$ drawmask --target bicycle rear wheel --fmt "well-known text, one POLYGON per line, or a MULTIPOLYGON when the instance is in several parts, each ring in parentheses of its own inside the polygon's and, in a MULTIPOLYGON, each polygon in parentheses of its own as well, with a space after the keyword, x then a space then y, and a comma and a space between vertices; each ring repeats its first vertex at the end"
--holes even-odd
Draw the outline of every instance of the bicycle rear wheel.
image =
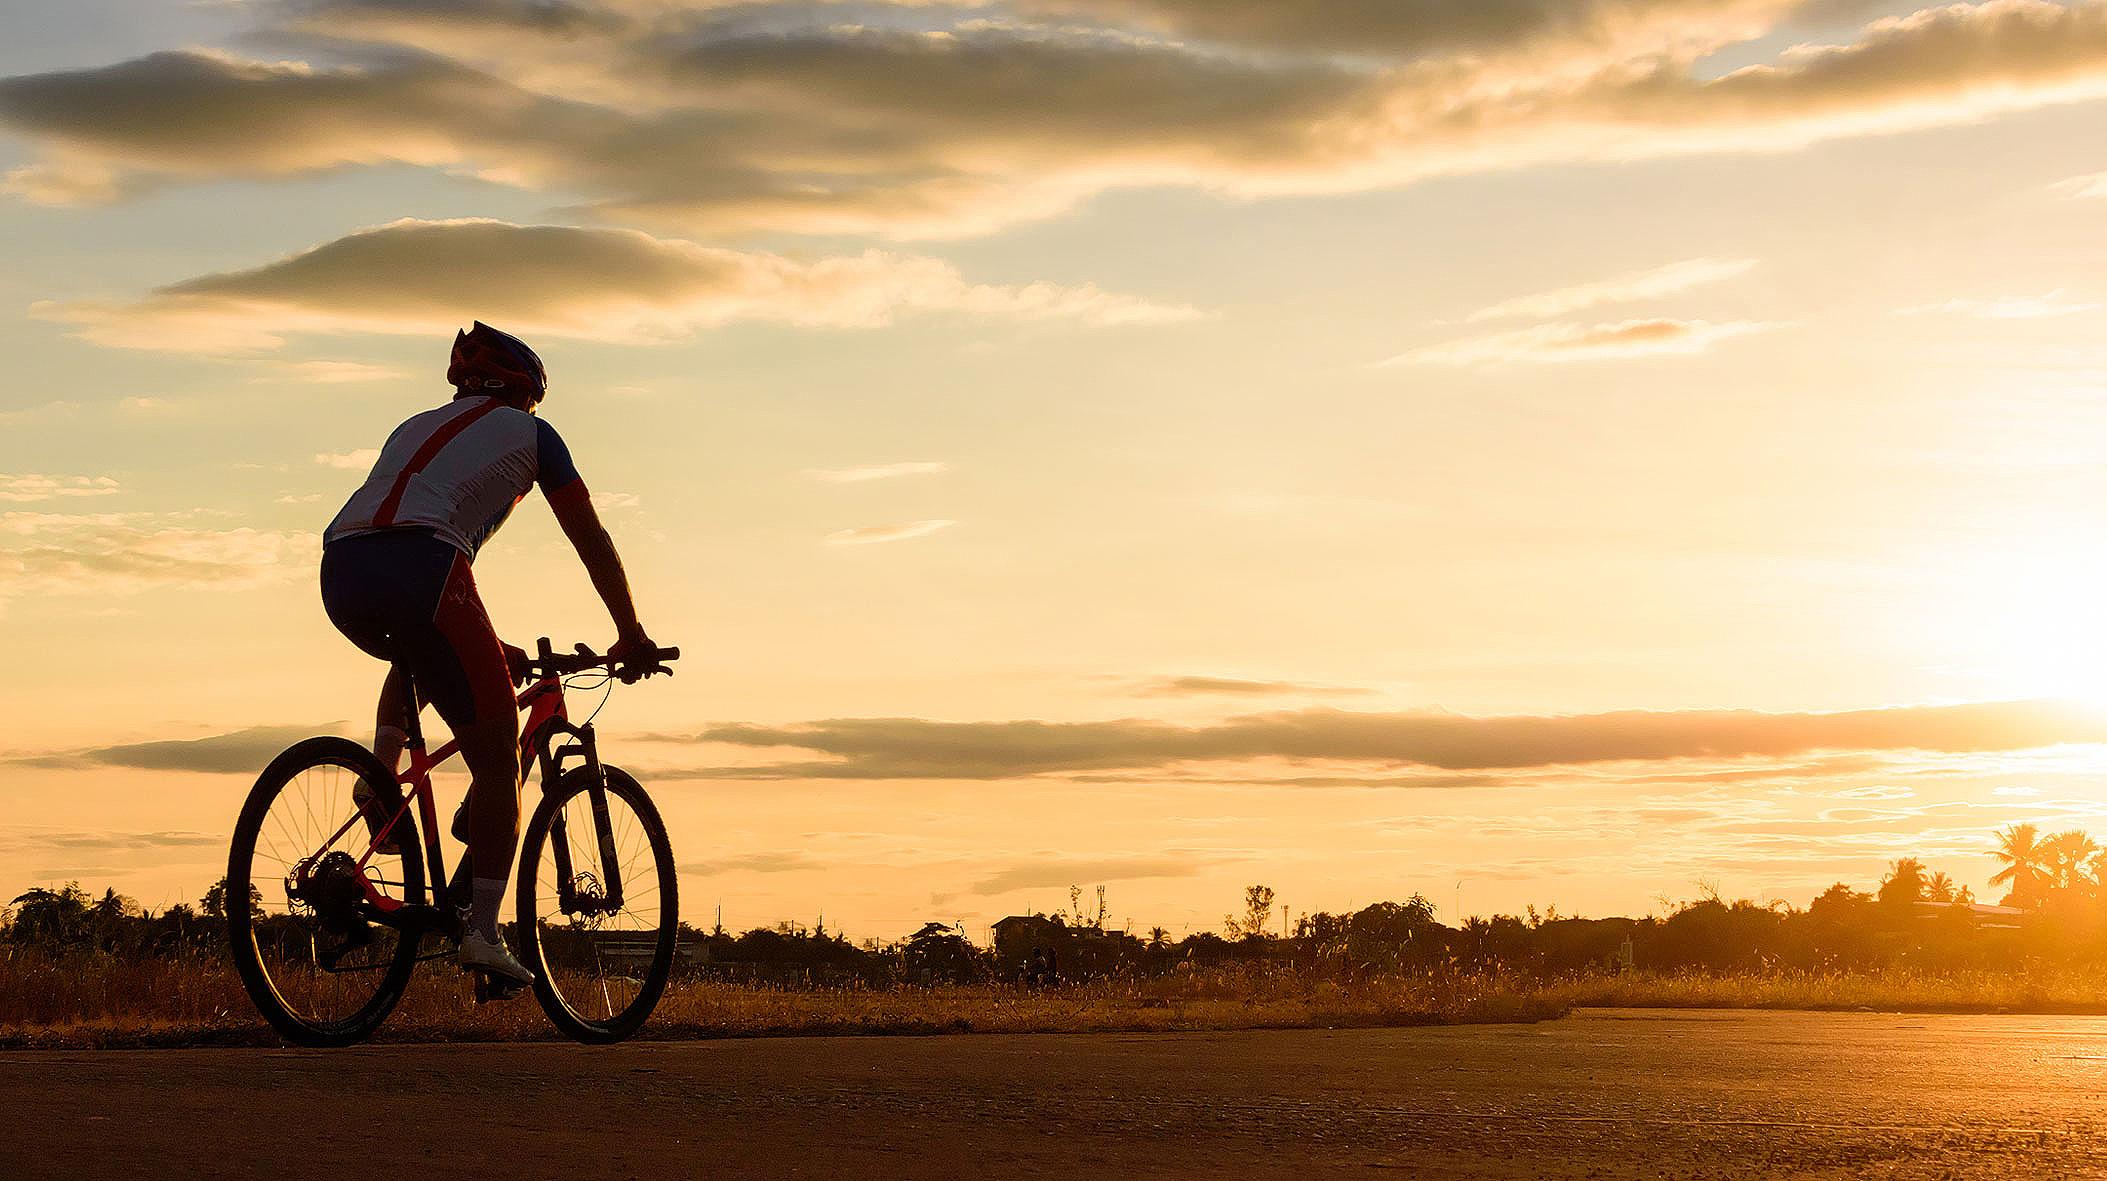
POLYGON ((370 751, 344 738, 305 739, 279 755, 258 778, 237 821, 229 856, 225 911, 234 963, 249 995, 269 1024, 288 1041, 307 1046, 339 1046, 359 1041, 372 1033, 400 1000, 415 965, 421 939, 416 928, 389 924, 424 901, 424 870, 413 813, 405 811, 389 835, 398 851, 368 855, 374 837, 352 796, 356 784, 372 784, 389 815, 402 798, 393 778, 370 751))
POLYGON ((606 766, 607 832, 622 885, 618 907, 609 896, 613 879, 593 813, 590 769, 573 769, 540 801, 528 829, 521 856, 518 883, 519 942, 523 961, 536 972, 536 996, 556 1027, 581 1042, 604 1044, 626 1039, 644 1023, 661 997, 672 968, 678 925, 677 879, 664 824, 651 800, 631 775, 606 766))

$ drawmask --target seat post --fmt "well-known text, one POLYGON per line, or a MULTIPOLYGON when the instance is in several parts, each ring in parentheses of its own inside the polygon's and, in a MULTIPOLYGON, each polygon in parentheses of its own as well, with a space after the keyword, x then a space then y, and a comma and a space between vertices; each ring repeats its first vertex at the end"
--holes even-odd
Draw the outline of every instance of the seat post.
POLYGON ((408 668, 399 664, 394 667, 400 673, 406 692, 407 702, 404 728, 406 749, 422 754, 426 750, 420 722, 421 704, 415 679, 408 668))

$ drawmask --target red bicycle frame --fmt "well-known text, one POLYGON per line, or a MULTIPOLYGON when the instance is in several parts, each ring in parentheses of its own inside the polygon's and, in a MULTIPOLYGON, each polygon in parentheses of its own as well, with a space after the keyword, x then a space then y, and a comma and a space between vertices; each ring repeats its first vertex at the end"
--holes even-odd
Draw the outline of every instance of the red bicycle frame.
MULTIPOLYGON (((445 875, 431 772, 459 752, 457 738, 427 754, 418 720, 418 708, 413 699, 405 747, 407 766, 398 776, 399 786, 407 791, 404 800, 370 842, 356 864, 367 900, 379 911, 394 912, 409 903, 382 894, 364 874, 368 864, 415 803, 425 832, 426 858, 435 904, 443 910, 456 883, 449 883, 445 875)), ((553 774, 561 757, 574 748, 551 753, 546 738, 562 731, 584 736, 584 753, 591 759, 591 731, 570 728, 561 678, 553 673, 544 673, 517 695, 516 707, 526 715, 521 724, 519 751, 520 774, 524 778, 539 755, 546 773, 553 774)), ((321 847, 329 848, 365 816, 356 811, 321 847)), ((568 860, 566 847, 561 856, 568 860)))
MULTIPOLYGON (((575 654, 559 656, 543 636, 537 658, 528 665, 532 682, 516 696, 516 706, 525 716, 520 728, 519 771, 522 779, 538 761, 545 791, 554 789, 565 774, 563 760, 577 756, 591 775, 586 787, 600 858, 599 873, 607 879, 582 888, 573 874, 567 819, 560 810, 552 822, 549 846, 556 872, 558 904, 564 914, 616 913, 622 907, 623 889, 607 800, 592 725, 572 726, 566 713, 563 677, 598 670, 627 681, 666 670, 664 662, 679 658, 679 648, 662 648, 643 654, 643 662, 616 668, 614 661, 579 644, 575 654), (560 747, 554 744, 559 736, 571 739, 560 747)), ((440 926, 458 924, 450 900, 467 889, 468 858, 465 854, 451 879, 446 875, 430 773, 460 750, 457 739, 426 753, 413 681, 405 747, 409 766, 396 777, 407 794, 356 862, 364 895, 376 913, 398 924, 417 916, 418 900, 384 896, 365 874, 366 867, 415 803, 423 825, 428 883, 440 926), (408 907, 412 915, 394 917, 408 907)), ((356 808, 350 817, 321 847, 327 850, 366 815, 356 808)), ((315 859, 310 858, 298 871, 303 880, 315 859)))

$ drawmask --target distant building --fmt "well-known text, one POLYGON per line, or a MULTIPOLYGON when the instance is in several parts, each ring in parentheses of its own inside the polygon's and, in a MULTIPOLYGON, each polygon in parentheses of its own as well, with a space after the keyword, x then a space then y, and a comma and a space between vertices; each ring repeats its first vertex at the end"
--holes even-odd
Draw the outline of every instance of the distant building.
POLYGON ((2023 908, 1979 903, 1917 901, 1911 904, 1921 918, 1932 919, 1956 912, 1966 913, 1972 917, 1978 927, 1993 929, 2016 929, 2029 912, 2023 908))

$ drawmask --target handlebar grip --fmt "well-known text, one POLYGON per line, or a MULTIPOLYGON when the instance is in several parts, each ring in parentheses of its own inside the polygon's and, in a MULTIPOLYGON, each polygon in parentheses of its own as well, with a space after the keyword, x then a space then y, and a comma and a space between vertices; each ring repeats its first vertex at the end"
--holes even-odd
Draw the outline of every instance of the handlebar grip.
POLYGON ((680 656, 680 648, 676 646, 656 649, 653 655, 655 659, 662 661, 677 660, 680 656))

